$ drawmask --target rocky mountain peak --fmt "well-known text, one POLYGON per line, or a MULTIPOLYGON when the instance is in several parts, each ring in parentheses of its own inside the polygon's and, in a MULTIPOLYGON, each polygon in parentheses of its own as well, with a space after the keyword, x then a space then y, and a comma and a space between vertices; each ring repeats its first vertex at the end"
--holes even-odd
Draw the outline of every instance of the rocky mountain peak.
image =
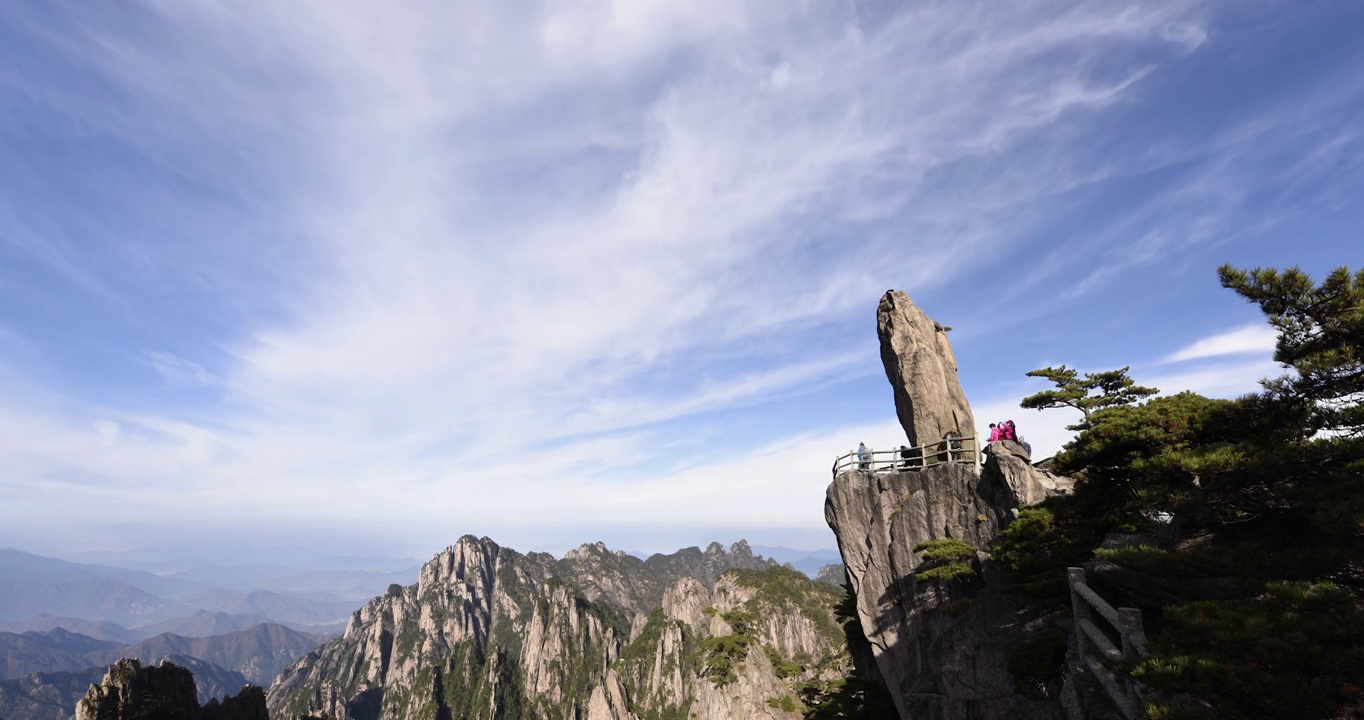
POLYGON ((192 674, 189 670, 164 661, 160 665, 143 667, 137 659, 121 659, 111 665, 101 683, 90 687, 85 697, 77 704, 76 720, 118 720, 143 716, 152 708, 176 708, 182 713, 199 710, 196 687, 192 674))
POLYGON ((932 320, 904 292, 891 290, 882 297, 877 312, 877 327, 883 365, 893 390, 897 416, 912 447, 939 441, 950 430, 964 436, 974 434, 975 423, 969 404, 959 381, 955 356, 947 336, 948 328, 932 320))
POLYGON ((245 687, 237 696, 227 698, 220 703, 215 698, 201 709, 194 677, 190 670, 164 660, 157 666, 142 666, 138 660, 125 658, 113 663, 100 683, 90 686, 85 697, 77 703, 75 720, 132 720, 140 718, 176 718, 186 720, 268 720, 265 694, 260 687, 245 687))
POLYGON ((572 560, 587 560, 597 557, 625 554, 620 552, 612 553, 605 544, 604 542, 599 541, 594 543, 585 543, 576 548, 570 550, 565 553, 565 559, 572 560))

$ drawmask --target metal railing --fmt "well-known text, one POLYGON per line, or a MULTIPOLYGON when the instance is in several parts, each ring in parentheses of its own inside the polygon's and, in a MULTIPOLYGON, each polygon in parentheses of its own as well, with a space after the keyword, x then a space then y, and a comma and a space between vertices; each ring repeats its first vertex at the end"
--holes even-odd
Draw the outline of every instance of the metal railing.
POLYGON ((1135 681, 1126 673, 1118 674, 1106 664, 1122 661, 1135 662, 1147 657, 1148 653, 1141 610, 1132 608, 1114 608, 1087 585, 1085 569, 1081 568, 1068 568, 1068 574, 1075 629, 1074 633, 1077 657, 1081 665, 1094 676, 1127 720, 1135 720, 1146 717, 1135 681), (1121 647, 1115 644, 1107 633, 1094 623, 1093 610, 1117 633, 1121 647))
POLYGON ((832 468, 835 477, 845 472, 856 469, 867 472, 915 471, 941 464, 975 464, 979 455, 973 435, 939 440, 929 444, 911 448, 903 447, 887 450, 852 451, 837 458, 832 468))

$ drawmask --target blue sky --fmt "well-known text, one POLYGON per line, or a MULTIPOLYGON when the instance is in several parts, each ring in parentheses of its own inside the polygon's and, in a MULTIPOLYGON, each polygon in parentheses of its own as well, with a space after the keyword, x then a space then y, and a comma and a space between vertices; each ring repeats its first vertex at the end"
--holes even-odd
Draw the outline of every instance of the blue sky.
POLYGON ((521 549, 559 550, 589 540, 647 552, 720 539, 813 548, 833 545, 821 513, 829 462, 860 440, 883 446, 902 442, 875 344, 874 307, 886 288, 903 289, 952 332, 965 386, 981 423, 1011 417, 1044 453, 1065 442, 1066 413, 1022 412, 1016 401, 1041 387, 1023 373, 1053 362, 1096 371, 1130 364, 1139 382, 1234 396, 1274 372, 1271 335, 1254 309, 1217 285, 1216 266, 1363 266, 1364 8, 1353 2, 837 2, 743 1, 179 2, 142 0, 117 3, 13 2, 0 9, 0 544, 62 554, 164 547, 225 551, 289 547, 422 555, 472 531, 521 549))

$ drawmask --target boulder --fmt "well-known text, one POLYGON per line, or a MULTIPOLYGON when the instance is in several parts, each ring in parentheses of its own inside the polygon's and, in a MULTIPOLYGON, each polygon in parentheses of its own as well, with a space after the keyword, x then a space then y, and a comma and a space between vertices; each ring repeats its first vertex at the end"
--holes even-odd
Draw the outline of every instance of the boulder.
POLYGON ((1074 480, 1031 465, 1029 453, 1021 444, 1007 439, 989 444, 986 449, 980 488, 984 491, 993 493, 988 498, 1001 518, 1004 526, 1017 514, 1019 507, 1036 504, 1051 496, 1070 494, 1074 487, 1074 480))

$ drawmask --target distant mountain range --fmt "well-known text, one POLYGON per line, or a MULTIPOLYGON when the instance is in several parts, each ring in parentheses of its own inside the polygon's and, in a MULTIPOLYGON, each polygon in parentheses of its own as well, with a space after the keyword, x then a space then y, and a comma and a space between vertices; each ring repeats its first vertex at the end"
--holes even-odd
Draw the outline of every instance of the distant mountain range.
POLYGON ((0 624, 0 632, 20 634, 30 632, 44 633, 56 629, 61 629, 87 636, 99 640, 111 641, 116 644, 128 644, 146 638, 145 634, 130 629, 117 624, 105 621, 94 621, 41 613, 23 620, 0 624))
MULTIPOLYGON (((46 632, 0 633, 0 679, 10 679, 41 672, 77 671, 88 667, 107 665, 120 658, 137 658, 145 662, 152 662, 173 654, 192 657, 242 674, 247 681, 267 686, 284 666, 324 642, 326 637, 298 632, 278 624, 259 624, 246 629, 207 637, 194 638, 165 633, 131 644, 122 644, 97 639, 58 628, 46 632)), ((240 688, 228 688, 232 693, 240 688)))
POLYGON ((260 624, 247 629, 204 638, 193 638, 165 633, 131 644, 118 644, 57 628, 44 632, 0 633, 0 678, 0 717, 6 720, 67 720, 74 713, 75 705, 92 683, 99 683, 109 664, 121 658, 138 658, 145 664, 155 664, 164 658, 193 672, 201 702, 237 693, 246 683, 267 687, 281 669, 327 640, 323 637, 298 632, 277 624, 260 624))
POLYGON ((99 639, 128 642, 167 632, 190 636, 209 636, 238 630, 267 621, 278 622, 302 631, 325 633, 342 630, 352 610, 393 583, 408 583, 416 578, 417 566, 404 570, 347 570, 250 565, 202 567, 166 575, 102 565, 70 562, 11 549, 0 549, 0 630, 20 632, 61 627, 99 639))
POLYGON ((788 564, 813 578, 817 576, 822 568, 827 565, 842 563, 842 558, 838 551, 830 549, 803 550, 779 546, 752 545, 752 549, 754 553, 770 558, 781 564, 788 564))

